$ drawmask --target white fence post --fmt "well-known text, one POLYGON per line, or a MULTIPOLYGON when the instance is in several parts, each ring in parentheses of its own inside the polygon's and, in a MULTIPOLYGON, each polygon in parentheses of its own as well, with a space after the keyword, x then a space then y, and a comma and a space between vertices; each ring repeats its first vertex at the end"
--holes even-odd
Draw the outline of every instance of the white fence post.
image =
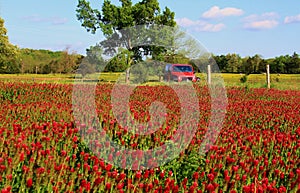
POLYGON ((211 84, 211 68, 210 64, 208 64, 207 69, 207 80, 208 84, 211 84))
POLYGON ((268 63, 266 67, 266 73, 267 71, 266 75, 267 87, 268 88, 270 88, 270 68, 268 63))

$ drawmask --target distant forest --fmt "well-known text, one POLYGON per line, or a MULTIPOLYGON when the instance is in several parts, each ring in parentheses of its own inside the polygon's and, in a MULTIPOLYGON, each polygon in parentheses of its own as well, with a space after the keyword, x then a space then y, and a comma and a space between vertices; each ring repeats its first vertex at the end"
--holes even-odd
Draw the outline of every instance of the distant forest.
POLYGON ((32 49, 20 49, 19 58, 19 64, 18 64, 15 72, 9 72, 12 73, 33 73, 42 74, 59 73, 63 73, 65 74, 74 72, 80 63, 84 56, 74 53, 70 53, 67 49, 63 51, 36 50, 32 49))
MULTIPOLYGON (((61 51, 37 50, 25 48, 26 49, 19 49, 18 58, 12 61, 6 61, 6 68, 5 65, 0 66, 0 73, 8 73, 12 74, 19 73, 35 73, 40 74, 61 73, 65 74, 74 73, 85 56, 78 54, 69 52, 68 49, 61 51)), ((218 65, 221 72, 226 73, 244 73, 248 74, 257 73, 265 73, 266 65, 269 64, 271 73, 292 74, 296 74, 300 73, 300 57, 296 52, 291 55, 279 56, 274 58, 264 59, 261 56, 257 55, 246 57, 242 57, 237 54, 217 55, 213 55, 213 58, 218 65)), ((121 57, 117 62, 110 62, 104 70, 107 72, 122 72, 126 70, 125 57, 123 62, 121 57)), ((173 63, 190 63, 197 69, 195 60, 189 60, 183 57, 178 57, 173 63)), ((5 64, 5 61, 1 62, 5 64)))

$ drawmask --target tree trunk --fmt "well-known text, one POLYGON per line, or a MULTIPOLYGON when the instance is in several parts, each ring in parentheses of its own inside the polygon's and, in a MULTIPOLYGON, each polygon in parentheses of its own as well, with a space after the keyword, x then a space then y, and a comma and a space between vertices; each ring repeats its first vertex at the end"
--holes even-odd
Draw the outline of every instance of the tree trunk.
MULTIPOLYGON (((127 57, 127 66, 125 78, 125 83, 129 83, 130 81, 130 69, 132 62, 131 56, 129 54, 127 57)), ((131 40, 129 37, 127 40, 127 48, 130 52, 132 49, 131 40)))
POLYGON ((130 68, 127 68, 126 71, 125 79, 125 83, 129 83, 130 82, 129 78, 130 72, 130 68))

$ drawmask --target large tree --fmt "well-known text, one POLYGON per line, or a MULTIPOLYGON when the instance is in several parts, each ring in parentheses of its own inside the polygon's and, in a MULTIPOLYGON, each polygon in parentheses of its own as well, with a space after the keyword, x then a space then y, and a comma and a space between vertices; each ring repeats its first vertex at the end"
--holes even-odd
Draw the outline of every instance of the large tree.
POLYGON ((225 67, 226 72, 231 72, 235 73, 240 72, 240 70, 242 65, 242 61, 241 57, 237 54, 233 53, 234 54, 227 54, 226 56, 227 60, 227 64, 226 69, 225 67))
POLYGON ((141 41, 144 43, 153 37, 154 33, 148 34, 144 31, 155 25, 161 25, 173 27, 177 24, 174 19, 175 14, 167 7, 161 12, 159 4, 157 0, 143 0, 135 4, 132 3, 131 0, 120 0, 120 5, 113 5, 110 0, 105 0, 102 6, 102 10, 93 9, 87 0, 79 0, 77 7, 77 17, 81 24, 88 32, 95 33, 100 29, 105 37, 106 39, 100 43, 103 46, 105 54, 113 55, 117 53, 119 47, 123 47, 133 53, 127 55, 132 57, 132 59, 128 59, 126 81, 128 81, 129 67, 134 63, 141 60, 143 56, 151 55, 154 58, 159 55, 167 50, 163 47, 147 44, 139 45, 135 42, 133 42, 135 38, 145 38, 141 41), (142 26, 139 28, 134 28, 137 26, 142 26), (141 31, 143 35, 140 35, 141 31))
POLYGON ((0 73, 15 73, 19 72, 19 62, 17 61, 18 51, 17 47, 13 45, 10 43, 7 35, 7 31, 4 25, 4 21, 1 17, 0 20, 0 73))
POLYGON ((104 70, 105 62, 102 56, 103 51, 99 44, 94 45, 96 46, 90 46, 89 50, 88 48, 87 51, 87 55, 82 61, 82 65, 80 65, 78 70, 76 71, 79 73, 84 77, 88 74, 91 74, 95 72, 100 72, 104 70))
POLYGON ((61 52, 62 54, 58 62, 58 64, 57 69, 59 73, 74 73, 74 68, 75 70, 78 66, 77 61, 80 60, 80 55, 75 52, 70 52, 70 51, 69 47, 66 47, 65 50, 64 50, 61 52))
POLYGON ((259 69, 261 69, 260 65, 264 63, 262 63, 263 60, 261 56, 257 54, 253 56, 248 58, 245 62, 244 66, 245 70, 244 68, 246 74, 257 73, 259 73, 259 69))
POLYGON ((300 60, 299 56, 295 51, 292 56, 290 56, 288 61, 287 64, 287 72, 290 73, 300 73, 300 60))

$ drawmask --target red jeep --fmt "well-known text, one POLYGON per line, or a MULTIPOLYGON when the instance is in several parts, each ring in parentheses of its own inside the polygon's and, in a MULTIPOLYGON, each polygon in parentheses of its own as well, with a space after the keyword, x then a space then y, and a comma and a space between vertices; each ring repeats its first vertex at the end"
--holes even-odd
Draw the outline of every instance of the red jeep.
POLYGON ((192 66, 188 64, 167 64, 165 68, 164 76, 164 80, 167 81, 179 81, 177 82, 186 81, 191 81, 196 82, 197 80, 197 76, 196 78, 194 70, 192 66))

